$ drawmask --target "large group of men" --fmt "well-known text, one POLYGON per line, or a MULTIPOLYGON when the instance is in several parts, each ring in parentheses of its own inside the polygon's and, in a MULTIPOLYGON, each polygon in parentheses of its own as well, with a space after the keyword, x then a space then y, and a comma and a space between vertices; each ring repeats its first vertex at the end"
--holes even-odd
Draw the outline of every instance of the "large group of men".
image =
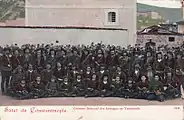
POLYGON ((139 99, 155 100, 162 101, 181 97, 181 91, 184 79, 184 48, 183 46, 172 48, 165 46, 156 48, 154 43, 150 41, 143 47, 137 44, 133 47, 129 46, 126 48, 120 46, 106 45, 100 43, 88 45, 80 45, 76 46, 70 45, 57 45, 49 44, 45 45, 43 44, 35 45, 27 44, 20 47, 16 44, 11 46, 7 46, 1 49, 1 54, 0 61, 2 79, 1 82, 1 89, 2 95, 7 95, 19 99, 33 99, 47 97, 115 97, 139 99))

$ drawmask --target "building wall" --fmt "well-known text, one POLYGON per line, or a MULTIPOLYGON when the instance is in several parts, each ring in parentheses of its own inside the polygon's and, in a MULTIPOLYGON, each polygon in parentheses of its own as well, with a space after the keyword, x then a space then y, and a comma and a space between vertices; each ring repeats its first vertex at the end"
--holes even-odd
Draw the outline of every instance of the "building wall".
POLYGON ((0 44, 3 45, 12 44, 16 43, 20 45, 25 44, 34 44, 51 43, 55 43, 56 40, 58 40, 62 45, 71 44, 75 45, 82 44, 88 45, 92 43, 92 42, 97 43, 101 42, 101 41, 105 44, 112 44, 116 45, 125 46, 128 44, 128 32, 124 30, 102 30, 82 29, 66 29, 68 28, 62 29, 42 29, 18 28, 0 28, 0 33, 1 39, 0 44))
POLYGON ((135 44, 136 40, 136 0, 53 0, 27 0, 26 3, 26 25, 31 26, 86 26, 91 27, 112 28, 121 28, 128 29, 129 37, 129 44, 135 44), (115 23, 108 23, 108 18, 107 14, 112 11, 117 13, 117 22, 115 23))
POLYGON ((7 20, 4 22, 0 22, 0 26, 25 26, 25 19, 21 18, 14 20, 7 20))
POLYGON ((3 22, 0 22, 0 26, 5 26, 7 25, 3 22))
POLYGON ((163 45, 167 45, 172 47, 172 46, 176 47, 174 46, 178 46, 183 43, 183 38, 182 36, 172 35, 137 35, 137 43, 142 45, 143 47, 147 41, 148 43, 150 38, 151 40, 152 38, 152 41, 156 43, 157 46, 163 45), (175 41, 174 42, 170 42, 169 39, 169 37, 174 37, 175 39, 175 41))
POLYGON ((19 18, 21 19, 11 20, 7 20, 5 24, 7 25, 5 26, 25 26, 25 19, 19 18))
POLYGON ((126 0, 128 1, 122 0, 38 0, 40 1, 36 0, 27 0, 26 3, 27 7, 28 5, 31 6, 37 6, 41 5, 48 6, 60 6, 58 5, 67 6, 80 6, 84 7, 93 6, 97 7, 106 6, 120 6, 131 7, 137 2, 133 0, 126 0))
POLYGON ((184 25, 178 25, 178 32, 184 34, 184 25))

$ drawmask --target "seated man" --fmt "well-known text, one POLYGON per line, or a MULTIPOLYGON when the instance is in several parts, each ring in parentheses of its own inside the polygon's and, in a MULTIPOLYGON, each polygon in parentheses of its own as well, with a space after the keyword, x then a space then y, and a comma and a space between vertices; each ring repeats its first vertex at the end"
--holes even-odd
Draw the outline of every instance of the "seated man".
POLYGON ((167 80, 164 80, 168 82, 167 83, 165 87, 166 98, 167 97, 169 99, 177 98, 180 97, 180 88, 181 84, 180 80, 179 80, 173 75, 172 71, 167 71, 165 79, 167 80))
POLYGON ((166 99, 165 98, 163 90, 164 91, 163 85, 160 81, 159 75, 155 74, 157 75, 154 75, 154 77, 153 82, 152 80, 149 84, 149 90, 150 92, 148 96, 147 95, 147 100, 157 100, 161 102, 162 102, 166 99))
POLYGON ((163 87, 165 88, 164 91, 166 95, 167 99, 171 99, 178 98, 180 97, 180 93, 179 88, 181 84, 176 80, 171 80, 173 81, 168 81, 167 85, 163 87))
POLYGON ((87 81, 86 86, 87 87, 85 97, 98 97, 99 96, 98 85, 98 78, 96 74, 94 73, 93 73, 89 81, 87 81))
POLYGON ((85 95, 85 85, 81 75, 79 73, 76 77, 76 79, 75 79, 73 84, 72 87, 73 85, 72 90, 72 95, 75 97, 80 97, 85 95))
POLYGON ((146 99, 148 94, 148 81, 146 77, 147 76, 142 75, 144 76, 141 76, 141 80, 142 81, 138 82, 137 87, 138 91, 137 89, 138 93, 137 99, 138 98, 139 99, 146 99))
POLYGON ((65 76, 61 84, 60 85, 61 96, 66 97, 71 97, 72 96, 71 91, 72 87, 71 89, 72 86, 70 82, 69 81, 67 76, 65 76))
POLYGON ((14 93, 14 97, 15 97, 22 100, 23 99, 29 99, 33 96, 32 95, 29 91, 29 88, 26 83, 25 80, 21 80, 20 84, 16 87, 16 91, 14 93))
POLYGON ((104 75, 102 78, 102 82, 99 84, 100 92, 101 97, 111 97, 113 93, 111 90, 111 85, 108 75, 104 75))
POLYGON ((128 79, 127 83, 126 83, 124 88, 122 92, 123 95, 121 96, 124 96, 126 98, 136 98, 137 96, 137 92, 135 83, 132 79, 131 77, 129 78, 128 79))
POLYGON ((116 76, 116 78, 114 79, 112 79, 112 84, 111 85, 114 98, 115 97, 122 97, 122 91, 124 87, 123 84, 123 80, 121 80, 120 76, 116 76))
POLYGON ((30 89, 32 93, 34 98, 43 98, 44 97, 46 93, 45 90, 45 86, 41 80, 41 76, 37 76, 35 81, 32 82, 30 86, 31 86, 30 89))
MULTIPOLYGON (((15 69, 13 71, 12 76, 9 87, 8 87, 7 91, 7 95, 14 97, 12 96, 14 96, 14 92, 16 91, 18 85, 19 87, 21 80, 26 80, 24 74, 23 69, 20 65, 15 69)), ((25 83, 28 84, 28 82, 25 83)))
POLYGON ((25 78, 18 79, 17 80, 14 76, 10 82, 10 85, 7 90, 7 95, 13 97, 15 97, 15 92, 17 88, 17 85, 18 87, 22 79, 23 79, 25 78))
POLYGON ((56 68, 54 70, 53 74, 57 79, 59 84, 62 82, 63 78, 66 73, 65 71, 66 71, 64 66, 60 65, 62 64, 58 62, 57 64, 56 62, 56 68))
POLYGON ((59 85, 56 81, 56 77, 54 76, 52 76, 51 79, 46 86, 47 96, 50 97, 56 97, 60 95, 59 90, 59 85))

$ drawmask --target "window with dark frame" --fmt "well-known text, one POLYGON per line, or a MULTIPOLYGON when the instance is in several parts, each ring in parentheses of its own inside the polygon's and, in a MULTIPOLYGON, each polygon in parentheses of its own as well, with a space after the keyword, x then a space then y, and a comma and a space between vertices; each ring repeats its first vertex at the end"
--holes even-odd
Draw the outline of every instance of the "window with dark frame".
POLYGON ((116 22, 116 12, 109 12, 108 15, 108 22, 116 22))
POLYGON ((169 38, 169 42, 174 42, 175 41, 175 37, 169 37, 168 40, 169 38))

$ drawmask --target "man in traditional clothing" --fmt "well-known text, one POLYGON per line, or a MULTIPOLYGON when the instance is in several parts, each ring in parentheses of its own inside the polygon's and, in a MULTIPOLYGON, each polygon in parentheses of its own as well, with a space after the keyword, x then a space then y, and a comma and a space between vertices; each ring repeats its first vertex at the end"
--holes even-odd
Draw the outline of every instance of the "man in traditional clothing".
POLYGON ((102 63, 103 65, 106 61, 105 62, 105 58, 103 50, 99 49, 97 52, 97 54, 95 58, 95 66, 97 70, 101 65, 102 63))
POLYGON ((42 55, 42 50, 40 49, 39 48, 36 52, 36 53, 33 59, 34 59, 34 65, 36 69, 38 72, 39 74, 44 68, 44 66, 46 62, 45 61, 43 56, 42 55))
POLYGON ((16 49, 14 51, 13 57, 12 55, 11 60, 12 68, 13 70, 19 66, 17 65, 22 65, 22 57, 19 53, 19 51, 20 50, 16 49))
POLYGON ((87 66, 83 73, 83 78, 85 82, 86 85, 91 78, 92 74, 92 70, 90 66, 87 66))
POLYGON ((57 79, 60 85, 63 80, 63 77, 67 75, 67 73, 65 67, 62 66, 60 62, 57 62, 56 66, 54 70, 53 74, 57 79))
POLYGON ((59 93, 60 88, 58 83, 56 81, 56 77, 54 76, 52 76, 50 80, 47 84, 46 86, 47 96, 50 97, 56 97, 60 96, 60 91, 59 93))
POLYGON ((132 74, 130 74, 135 82, 138 82, 139 79, 141 74, 142 74, 141 68, 139 64, 136 64, 134 67, 133 72, 132 70, 132 74))
POLYGON ((50 81, 53 74, 53 71, 51 70, 51 66, 52 65, 48 64, 46 65, 46 69, 44 69, 41 73, 41 77, 44 84, 47 85, 48 82, 50 81))
POLYGON ((167 58, 165 64, 166 66, 174 70, 175 68, 175 60, 174 56, 172 52, 168 52, 167 54, 167 58))
POLYGON ((28 69, 28 65, 31 64, 33 64, 33 56, 31 52, 30 54, 30 49, 29 48, 25 48, 24 51, 24 53, 22 57, 23 61, 22 59, 23 63, 23 67, 26 69, 28 69))
POLYGON ((45 85, 43 83, 41 79, 41 76, 37 75, 36 80, 31 83, 30 86, 30 91, 32 92, 33 98, 41 98, 45 97, 46 93, 45 89, 45 85))
POLYGON ((142 75, 140 80, 137 84, 136 86, 138 90, 138 94, 137 98, 140 99, 146 99, 148 94, 148 90, 149 92, 148 88, 149 86, 148 81, 146 76, 142 75))
POLYGON ((92 73, 90 78, 91 79, 86 82, 86 86, 87 90, 86 88, 86 93, 85 97, 95 97, 99 96, 99 91, 98 86, 99 82, 98 75, 97 77, 96 73, 92 73))
POLYGON ((110 79, 108 75, 109 74, 104 74, 101 81, 99 81, 99 88, 101 97, 111 97, 113 93, 112 90, 110 79))
POLYGON ((86 91, 86 86, 85 85, 84 78, 83 80, 81 74, 78 73, 76 76, 76 77, 73 84, 71 85, 73 86, 72 89, 72 95, 75 97, 80 97, 84 96, 86 91))
POLYGON ((169 73, 169 70, 166 74, 165 79, 167 80, 164 80, 168 83, 163 87, 165 88, 164 91, 166 94, 167 99, 171 99, 175 98, 180 97, 180 90, 179 92, 180 88, 181 82, 175 77, 174 76, 171 72, 171 70, 169 73))
POLYGON ((164 74, 162 73, 164 73, 165 65, 165 61, 164 60, 161 52, 160 52, 158 53, 157 54, 156 59, 153 64, 153 68, 157 74, 159 74, 163 79, 164 74))
POLYGON ((147 100, 157 100, 161 102, 163 102, 165 99, 165 97, 163 93, 164 91, 163 85, 160 81, 160 76, 156 74, 154 76, 154 80, 150 82, 149 83, 149 92, 152 92, 148 95, 147 100))
POLYGON ((72 88, 72 84, 69 82, 68 77, 69 76, 64 76, 63 81, 60 86, 61 96, 66 97, 70 97, 73 95, 71 94, 72 88))
POLYGON ((124 54, 120 56, 119 59, 120 63, 120 67, 122 67, 124 71, 127 71, 125 72, 129 71, 130 67, 131 69, 131 63, 130 65, 131 61, 131 58, 129 57, 127 52, 125 52, 121 53, 124 54))
POLYGON ((151 51, 155 50, 156 44, 156 43, 151 40, 153 39, 150 39, 149 42, 147 42, 145 46, 146 50, 151 50, 151 51))
POLYGON ((119 58, 116 52, 114 51, 116 50, 111 50, 106 59, 106 64, 108 65, 109 69, 110 67, 119 65, 119 58))
POLYGON ((135 81, 133 81, 132 77, 129 77, 125 84, 125 86, 123 92, 123 96, 126 98, 136 98, 137 96, 137 91, 135 81))
POLYGON ((2 57, 2 64, 1 71, 2 75, 1 88, 2 94, 6 94, 5 93, 9 86, 9 81, 10 83, 12 69, 11 62, 11 57, 12 57, 10 53, 10 49, 9 48, 5 48, 4 51, 4 55, 2 57))
POLYGON ((28 68, 25 72, 25 78, 28 84, 29 83, 30 83, 34 81, 36 77, 36 75, 39 73, 37 71, 33 69, 33 65, 31 64, 29 64, 28 68))
POLYGON ((28 85, 27 85, 25 80, 21 80, 21 81, 17 87, 16 86, 16 91, 14 93, 14 97, 15 97, 22 100, 23 99, 28 99, 32 98, 32 94, 30 93, 28 85))
POLYGON ((123 83, 124 85, 123 81, 124 82, 121 78, 121 77, 117 75, 117 77, 116 75, 114 79, 113 77, 111 84, 113 95, 115 97, 122 97, 123 96, 122 91, 124 88, 123 83))

